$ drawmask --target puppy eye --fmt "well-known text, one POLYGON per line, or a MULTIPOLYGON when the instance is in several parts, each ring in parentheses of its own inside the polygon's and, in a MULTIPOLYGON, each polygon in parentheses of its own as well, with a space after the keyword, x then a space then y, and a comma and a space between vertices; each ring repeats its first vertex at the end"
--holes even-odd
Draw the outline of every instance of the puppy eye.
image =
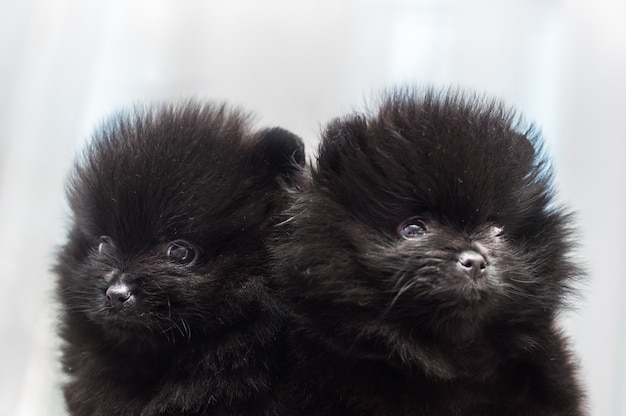
POLYGON ((188 265, 192 263, 196 260, 198 254, 198 250, 194 246, 188 242, 183 240, 176 240, 168 245, 166 252, 166 256, 167 256, 169 260, 182 265, 188 265))
POLYGON ((400 228, 400 233, 403 238, 410 239, 417 238, 427 233, 427 229, 426 225, 423 220, 418 218, 414 218, 403 224, 400 228))
POLYGON ((105 236, 101 236, 99 239, 98 250, 99 253, 109 254, 113 252, 114 248, 114 246, 113 242, 110 237, 105 236))

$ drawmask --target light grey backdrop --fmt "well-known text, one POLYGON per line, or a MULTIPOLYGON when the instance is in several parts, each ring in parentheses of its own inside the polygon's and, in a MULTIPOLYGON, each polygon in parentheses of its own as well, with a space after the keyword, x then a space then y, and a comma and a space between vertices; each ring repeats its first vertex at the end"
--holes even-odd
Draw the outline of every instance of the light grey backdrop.
POLYGON ((96 124, 111 112, 139 101, 166 100, 190 96, 225 99, 257 113, 259 125, 281 125, 304 137, 313 152, 320 126, 331 118, 357 108, 382 87, 407 82, 466 86, 500 97, 542 127, 556 162, 561 197, 578 211, 582 230, 580 262, 589 268, 591 276, 578 312, 565 316, 566 330, 572 337, 583 364, 583 376, 590 390, 593 415, 626 415, 626 276, 624 262, 626 251, 626 145, 626 3, 622 0, 466 0, 263 0, 194 1, 180 0, 0 0, 0 415, 63 415, 58 383, 50 266, 55 247, 63 242, 68 210, 63 201, 63 180, 73 157, 96 124))

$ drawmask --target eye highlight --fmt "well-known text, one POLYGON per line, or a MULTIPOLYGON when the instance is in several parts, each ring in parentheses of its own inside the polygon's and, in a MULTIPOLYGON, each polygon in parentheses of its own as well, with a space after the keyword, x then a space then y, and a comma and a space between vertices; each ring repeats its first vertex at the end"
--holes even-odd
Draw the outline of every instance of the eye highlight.
POLYGON ((400 226, 399 230, 399 234, 404 238, 408 239, 412 239, 417 238, 427 233, 427 227, 425 223, 422 219, 418 218, 413 218, 400 226))
POLYGON ((98 251, 99 253, 108 254, 112 253, 114 251, 115 247, 111 238, 106 236, 101 236, 99 239, 98 247, 98 251))
POLYGON ((193 263, 197 258, 198 254, 198 250, 190 243, 184 240, 177 240, 172 242, 167 246, 166 253, 167 258, 171 261, 178 264, 183 265, 189 265, 193 263))

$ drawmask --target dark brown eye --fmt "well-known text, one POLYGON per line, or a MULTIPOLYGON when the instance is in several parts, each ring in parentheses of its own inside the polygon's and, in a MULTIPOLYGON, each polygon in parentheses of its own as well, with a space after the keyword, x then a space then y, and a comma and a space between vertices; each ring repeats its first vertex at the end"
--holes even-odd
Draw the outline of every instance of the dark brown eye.
POLYGON ((198 254, 198 250, 190 243, 186 241, 182 240, 177 240, 170 243, 167 248, 166 255, 170 261, 183 265, 188 265, 193 263, 196 259, 198 254))
POLYGON ((113 242, 110 237, 105 236, 101 236, 99 239, 98 250, 99 253, 109 254, 113 252, 114 248, 114 246, 113 242))
POLYGON ((401 236, 407 239, 412 239, 417 238, 427 233, 427 229, 426 225, 423 220, 418 218, 414 218, 404 223, 400 228, 400 232, 401 236))

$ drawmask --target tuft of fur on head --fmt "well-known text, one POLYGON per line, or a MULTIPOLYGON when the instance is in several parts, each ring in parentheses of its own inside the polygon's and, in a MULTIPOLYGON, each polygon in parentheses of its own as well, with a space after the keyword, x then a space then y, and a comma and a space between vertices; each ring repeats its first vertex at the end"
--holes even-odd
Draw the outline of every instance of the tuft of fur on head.
POLYGON ((140 108, 116 115, 98 131, 69 176, 67 192, 73 216, 67 244, 60 251, 55 269, 58 276, 57 293, 63 312, 60 333, 65 341, 64 366, 71 379, 65 389, 71 414, 120 414, 147 415, 168 413, 204 414, 202 410, 232 402, 254 400, 256 392, 267 390, 276 358, 270 349, 283 325, 284 317, 267 282, 267 251, 265 240, 284 202, 282 187, 304 161, 302 140, 279 128, 253 131, 249 115, 226 105, 190 101, 182 104, 140 108))
POLYGON ((422 374, 437 380, 486 379, 498 373, 512 357, 531 356, 552 340, 562 348, 554 326, 555 316, 567 302, 583 270, 570 257, 573 244, 569 213, 556 202, 552 184, 552 173, 536 129, 497 101, 458 91, 400 89, 387 91, 375 111, 345 116, 330 122, 323 132, 317 163, 302 174, 299 188, 293 192, 281 237, 273 249, 279 282, 294 311, 294 326, 298 335, 349 362, 379 362, 393 367, 406 374, 422 374))

